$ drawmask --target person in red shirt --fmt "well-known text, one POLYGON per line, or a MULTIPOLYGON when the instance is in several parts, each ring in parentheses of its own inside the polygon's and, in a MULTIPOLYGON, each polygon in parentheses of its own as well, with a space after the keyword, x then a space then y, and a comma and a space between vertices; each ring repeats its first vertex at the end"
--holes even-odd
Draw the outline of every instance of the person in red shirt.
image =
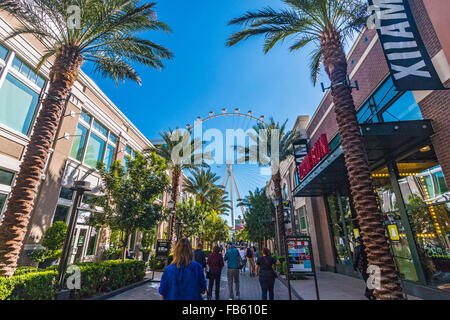
POLYGON ((215 296, 216 300, 219 300, 220 292, 220 279, 222 270, 224 263, 223 257, 220 253, 220 247, 216 245, 213 251, 209 256, 207 260, 207 264, 209 267, 208 276, 209 280, 208 291, 208 300, 212 300, 212 290, 215 283, 215 296))

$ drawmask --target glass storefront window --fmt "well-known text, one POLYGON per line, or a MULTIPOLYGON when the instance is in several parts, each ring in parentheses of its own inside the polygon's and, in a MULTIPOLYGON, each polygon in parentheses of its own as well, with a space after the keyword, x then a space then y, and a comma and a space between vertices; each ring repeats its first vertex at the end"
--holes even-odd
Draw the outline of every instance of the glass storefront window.
POLYGON ((40 88, 42 88, 45 83, 45 80, 34 72, 29 66, 22 62, 19 58, 15 57, 14 57, 12 65, 13 68, 19 72, 28 79, 35 84, 40 88))
POLYGON ((0 169, 0 184, 6 185, 11 187, 14 176, 14 172, 7 171, 2 169, 0 169))
POLYGON ((78 125, 75 134, 72 146, 72 148, 70 156, 75 159, 81 161, 83 154, 84 146, 86 142, 87 132, 88 134, 88 129, 83 126, 79 124, 78 125))
POLYGON ((0 59, 5 60, 6 60, 7 54, 8 56, 8 51, 5 47, 0 44, 0 59))
POLYGON ((94 120, 92 127, 104 136, 106 137, 108 132, 108 130, 96 120, 94 120))
POLYGON ((68 188, 62 187, 59 196, 60 198, 68 200, 72 200, 74 190, 68 188))
POLYGON ((5 125, 26 135, 30 130, 31 124, 37 108, 39 98, 39 94, 31 89, 20 81, 10 74, 8 74, 0 90, 0 123, 5 125), (14 113, 9 111, 14 110, 14 113))
POLYGON ((54 216, 53 223, 59 221, 66 222, 70 207, 61 205, 57 205, 56 208, 54 216))
POLYGON ((114 155, 114 147, 111 145, 109 143, 106 149, 104 160, 105 166, 107 170, 109 170, 112 164, 114 155))
POLYGON ((90 136, 85 156, 84 161, 85 164, 95 168, 96 167, 98 162, 102 162, 103 153, 105 146, 105 141, 103 140, 95 134, 91 133, 90 136))
POLYGON ((96 251, 97 244, 99 233, 97 229, 95 228, 91 228, 90 231, 88 242, 87 250, 86 251, 86 255, 89 256, 95 255, 96 251))
POLYGON ((82 113, 80 115, 80 119, 84 121, 86 124, 90 124, 91 120, 91 116, 87 113, 85 112, 87 111, 82 110, 82 113))

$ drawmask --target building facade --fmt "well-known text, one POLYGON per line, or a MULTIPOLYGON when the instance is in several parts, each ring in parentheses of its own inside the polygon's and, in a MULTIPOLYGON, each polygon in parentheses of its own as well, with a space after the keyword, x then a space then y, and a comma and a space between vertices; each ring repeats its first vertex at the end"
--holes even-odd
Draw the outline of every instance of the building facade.
MULTIPOLYGON (((68 221, 73 202, 73 192, 71 188, 75 180, 85 180, 90 182, 93 195, 97 192, 101 182, 96 167, 97 162, 104 162, 107 167, 115 160, 120 160, 126 168, 127 155, 132 158, 134 154, 152 146, 151 142, 139 131, 86 74, 80 72, 65 108, 51 152, 47 161, 38 195, 31 216, 19 265, 32 264, 27 255, 34 250, 43 248, 40 244, 45 231, 56 221, 68 221)), ((32 36, 24 35, 3 41, 7 35, 20 24, 14 17, 0 12, 0 221, 26 148, 29 142, 34 122, 41 106, 40 102, 47 89, 47 83, 51 62, 45 63, 38 74, 33 71, 46 47, 32 36)), ((91 261, 100 258, 103 251, 109 244, 109 230, 100 230, 86 225, 86 218, 92 213, 80 210, 75 235, 75 247, 69 262, 91 261)), ((129 238, 129 250, 132 254, 138 246, 140 234, 136 233, 129 238)), ((90 195, 85 193, 81 206, 88 209, 86 202, 90 195)), ((163 201, 164 194, 159 201, 163 201)))
MULTIPOLYGON (((353 95, 375 190, 397 268, 406 292, 422 298, 450 298, 450 193, 449 189, 450 181, 450 90, 410 91, 396 91, 376 30, 364 29, 348 54, 348 73, 351 81, 358 81, 359 90, 353 90, 353 95)), ((353 270, 352 254, 356 239, 360 234, 358 221, 349 190, 349 184, 337 126, 331 92, 327 91, 306 128, 310 148, 327 140, 329 150, 311 170, 302 173, 293 191, 293 197, 305 198, 310 233, 312 238, 316 266, 323 270, 342 273, 351 276, 358 276, 353 270)), ((450 3, 425 0, 409 1, 422 39, 441 81, 446 88, 450 88, 450 38, 444 30, 449 30, 448 12, 450 12, 450 3)))

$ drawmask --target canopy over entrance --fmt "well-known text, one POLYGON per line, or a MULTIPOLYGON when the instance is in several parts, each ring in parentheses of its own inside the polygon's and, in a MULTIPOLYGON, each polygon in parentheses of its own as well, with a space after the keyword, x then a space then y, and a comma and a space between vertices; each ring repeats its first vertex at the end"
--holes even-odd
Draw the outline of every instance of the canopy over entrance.
MULTIPOLYGON (((406 121, 362 124, 360 125, 371 171, 382 166, 388 161, 411 152, 411 156, 417 157, 417 153, 414 152, 416 148, 429 141, 429 137, 434 133, 430 120, 419 120, 415 121, 406 121)), ((299 197, 307 197, 320 196, 337 192, 343 195, 349 195, 349 183, 342 149, 340 145, 321 160, 301 181, 294 191, 294 196, 299 197)))

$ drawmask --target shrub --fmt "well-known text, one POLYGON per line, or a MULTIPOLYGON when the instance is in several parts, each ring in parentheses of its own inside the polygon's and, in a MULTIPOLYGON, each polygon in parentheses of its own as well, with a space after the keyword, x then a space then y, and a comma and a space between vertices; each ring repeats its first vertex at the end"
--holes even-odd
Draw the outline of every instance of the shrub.
POLYGON ((67 231, 67 226, 64 222, 60 221, 59 221, 57 222, 56 222, 51 226, 47 229, 42 239, 42 245, 47 249, 51 251, 54 251, 62 249, 65 239, 67 231))
POLYGON ((57 271, 43 271, 41 272, 32 272, 10 277, 4 277, 0 278, 0 300, 53 300, 56 293, 56 287, 57 271))
MULTIPOLYGON (((144 261, 128 260, 124 262, 119 260, 115 261, 104 261, 93 263, 83 263, 76 265, 80 268, 81 276, 81 286, 80 290, 74 290, 73 299, 81 299, 91 297, 100 293, 117 289, 143 279, 146 271, 146 266, 144 261)), ((43 270, 30 267, 23 267, 18 269, 13 277, 0 277, 0 300, 50 300, 54 299, 57 289, 57 266, 53 266, 47 269, 43 270)))

